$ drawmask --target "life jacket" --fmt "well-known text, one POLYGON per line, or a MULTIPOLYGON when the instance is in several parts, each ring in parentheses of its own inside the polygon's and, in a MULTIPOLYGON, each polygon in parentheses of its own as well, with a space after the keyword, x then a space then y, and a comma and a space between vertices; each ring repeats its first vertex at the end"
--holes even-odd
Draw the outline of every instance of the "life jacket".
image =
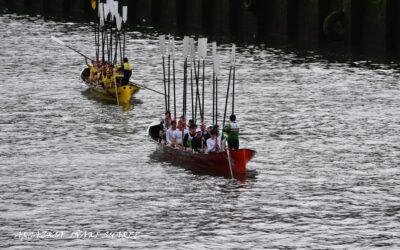
POLYGON ((133 67, 132 66, 129 62, 125 62, 124 64, 123 62, 123 70, 126 71, 124 70, 128 71, 132 71, 133 67))

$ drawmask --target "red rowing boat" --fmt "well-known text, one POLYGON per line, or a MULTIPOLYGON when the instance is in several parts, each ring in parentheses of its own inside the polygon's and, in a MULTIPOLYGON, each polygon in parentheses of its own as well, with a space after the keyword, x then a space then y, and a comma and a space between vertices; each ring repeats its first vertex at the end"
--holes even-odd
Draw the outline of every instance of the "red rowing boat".
MULTIPOLYGON (((194 153, 164 145, 159 142, 160 140, 159 133, 163 126, 160 124, 148 127, 149 136, 158 144, 158 153, 168 161, 178 164, 197 173, 201 173, 222 176, 231 177, 228 155, 226 151, 222 152, 205 154, 201 153, 194 153)), ((256 171, 247 169, 247 163, 253 158, 256 153, 254 150, 246 149, 230 150, 230 159, 232 167, 233 176, 238 179, 242 179, 244 177, 252 177, 256 175, 256 171)))

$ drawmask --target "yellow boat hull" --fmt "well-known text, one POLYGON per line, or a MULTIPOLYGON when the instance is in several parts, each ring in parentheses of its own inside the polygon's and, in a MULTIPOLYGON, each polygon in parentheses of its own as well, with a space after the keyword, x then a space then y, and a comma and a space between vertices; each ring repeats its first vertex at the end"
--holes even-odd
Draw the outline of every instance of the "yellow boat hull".
POLYGON ((132 100, 133 95, 139 91, 141 88, 133 84, 130 84, 122 86, 118 86, 116 91, 115 87, 112 87, 108 88, 95 84, 90 83, 90 82, 86 76, 87 70, 86 71, 84 70, 81 75, 82 78, 91 91, 99 97, 105 100, 112 101, 116 101, 114 102, 123 105, 130 104, 132 100))

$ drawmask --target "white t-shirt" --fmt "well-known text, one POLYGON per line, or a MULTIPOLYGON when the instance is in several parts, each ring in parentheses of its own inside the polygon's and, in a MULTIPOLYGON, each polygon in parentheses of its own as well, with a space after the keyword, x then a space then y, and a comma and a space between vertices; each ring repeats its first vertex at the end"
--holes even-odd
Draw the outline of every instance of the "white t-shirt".
POLYGON ((182 145, 183 145, 183 140, 182 131, 181 131, 178 129, 177 129, 173 132, 172 139, 176 139, 176 143, 182 145))
POLYGON ((173 135, 176 130, 172 130, 172 128, 171 128, 167 130, 166 134, 166 138, 167 144, 172 144, 173 135))
POLYGON ((217 148, 219 152, 221 143, 220 137, 218 137, 215 139, 211 138, 207 139, 206 144, 207 142, 207 149, 209 153, 216 152, 217 152, 217 148), (218 144, 218 146, 215 145, 218 144))

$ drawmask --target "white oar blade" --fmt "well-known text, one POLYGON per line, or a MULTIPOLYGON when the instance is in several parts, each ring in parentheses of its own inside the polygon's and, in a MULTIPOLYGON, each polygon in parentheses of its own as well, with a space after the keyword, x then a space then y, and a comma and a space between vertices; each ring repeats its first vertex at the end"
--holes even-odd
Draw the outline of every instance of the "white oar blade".
POLYGON ((220 55, 216 54, 214 56, 213 62, 214 62, 213 64, 215 75, 218 76, 220 72, 220 61, 219 56, 220 55))
POLYGON ((189 38, 188 36, 184 36, 183 43, 183 57, 186 59, 188 55, 189 51, 189 38))
POLYGON ((212 44, 212 56, 215 57, 213 56, 217 54, 217 44, 218 43, 214 42, 212 44))
POLYGON ((118 1, 114 1, 113 11, 113 15, 115 18, 116 20, 116 18, 119 13, 119 3, 118 1))
POLYGON ((200 58, 205 59, 207 55, 207 38, 200 38, 198 41, 198 53, 200 58))
POLYGON ((123 6, 123 21, 125 24, 128 18, 128 6, 123 6))
POLYGON ((57 38, 53 36, 51 36, 51 39, 55 42, 62 45, 65 45, 65 43, 57 38))
POLYGON ((122 21, 123 21, 121 16, 118 14, 117 13, 116 18, 117 29, 120 31, 122 27, 122 21))
POLYGON ((112 8, 111 3, 110 5, 110 1, 107 1, 107 3, 103 5, 104 11, 104 20, 107 20, 108 16, 109 15, 112 8))
POLYGON ((236 46, 234 43, 232 46, 232 50, 230 59, 231 61, 231 65, 235 65, 236 59, 236 46))
POLYGON ((101 14, 102 11, 104 11, 103 6, 104 3, 99 3, 98 8, 98 17, 99 17, 103 16, 101 14))
POLYGON ((164 56, 165 56, 166 49, 165 46, 165 35, 160 35, 159 38, 159 43, 160 51, 163 57, 164 56))
POLYGON ((172 56, 173 59, 175 56, 175 41, 173 36, 170 36, 169 47, 169 51, 171 52, 172 56))
POLYGON ((196 59, 195 46, 195 40, 192 38, 190 38, 190 52, 191 60, 195 60, 196 59))

